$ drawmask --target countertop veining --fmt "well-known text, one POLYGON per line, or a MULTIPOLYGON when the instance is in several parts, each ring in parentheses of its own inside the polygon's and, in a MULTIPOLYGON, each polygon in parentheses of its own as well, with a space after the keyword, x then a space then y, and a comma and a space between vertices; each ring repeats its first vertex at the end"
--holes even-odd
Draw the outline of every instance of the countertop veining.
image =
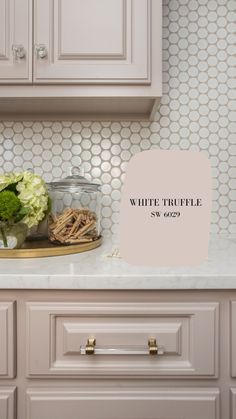
POLYGON ((133 266, 119 258, 110 256, 116 245, 106 239, 102 246, 92 251, 74 255, 36 259, 12 260, 0 259, 0 289, 52 289, 117 290, 127 289, 136 290, 164 289, 168 290, 177 289, 236 289, 236 236, 227 237, 211 236, 208 260, 202 264, 192 268, 160 268, 133 266))

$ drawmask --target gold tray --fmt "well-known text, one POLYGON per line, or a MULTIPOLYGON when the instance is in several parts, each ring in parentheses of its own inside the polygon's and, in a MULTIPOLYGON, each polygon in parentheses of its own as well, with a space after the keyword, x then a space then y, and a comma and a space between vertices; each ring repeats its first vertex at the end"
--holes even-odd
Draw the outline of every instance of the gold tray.
POLYGON ((88 243, 80 243, 80 244, 64 246, 60 245, 56 245, 47 240, 25 241, 21 249, 0 249, 0 258, 35 258, 42 257, 59 256, 79 253, 94 249, 100 246, 102 242, 102 237, 99 237, 98 239, 88 243))

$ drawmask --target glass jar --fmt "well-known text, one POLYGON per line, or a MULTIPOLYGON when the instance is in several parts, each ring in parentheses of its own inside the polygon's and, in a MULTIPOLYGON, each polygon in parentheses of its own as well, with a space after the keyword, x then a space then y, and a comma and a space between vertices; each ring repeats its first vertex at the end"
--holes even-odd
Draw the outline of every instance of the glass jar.
POLYGON ((71 174, 62 180, 57 182, 52 182, 48 184, 48 189, 51 200, 51 210, 48 219, 48 236, 50 241, 57 244, 72 245, 91 242, 99 238, 100 234, 101 193, 99 184, 88 181, 83 175, 82 171, 78 167, 74 167, 70 170, 71 174))
POLYGON ((5 223, 5 224, 0 222, 0 249, 16 249, 21 248, 26 238, 28 231, 28 226, 22 222, 15 223, 9 224, 10 223, 5 223))

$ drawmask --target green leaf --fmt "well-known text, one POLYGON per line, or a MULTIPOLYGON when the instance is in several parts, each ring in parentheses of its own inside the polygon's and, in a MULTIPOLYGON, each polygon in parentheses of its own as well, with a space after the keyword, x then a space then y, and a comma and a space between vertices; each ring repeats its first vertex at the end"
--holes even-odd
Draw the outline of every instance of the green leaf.
POLYGON ((18 182, 14 183, 13 183, 7 186, 4 190, 8 190, 14 192, 15 194, 16 195, 20 194, 19 193, 16 188, 16 187, 18 183, 18 182))
POLYGON ((30 211, 30 209, 26 207, 21 207, 20 211, 19 211, 15 217, 15 221, 16 223, 22 220, 30 211))
POLYGON ((15 216, 20 210, 22 206, 22 205, 19 199, 14 193, 13 191, 5 190, 4 190, 0 192, 0 219, 6 221, 11 219, 15 217, 15 216))

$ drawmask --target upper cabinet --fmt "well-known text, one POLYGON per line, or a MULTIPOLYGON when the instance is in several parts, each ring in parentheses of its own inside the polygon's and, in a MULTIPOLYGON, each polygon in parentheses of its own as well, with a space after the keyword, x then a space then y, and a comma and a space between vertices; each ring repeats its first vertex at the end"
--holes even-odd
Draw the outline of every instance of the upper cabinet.
POLYGON ((32 0, 23 0, 19 1, 15 0, 0 0, 0 83, 32 83, 32 0))
POLYGON ((151 53, 150 48, 151 36, 151 3, 147 0, 56 0, 52 2, 45 0, 36 0, 35 5, 35 63, 34 82, 39 83, 52 83, 101 84, 113 83, 118 84, 139 84, 143 85, 151 83, 151 53))
POLYGON ((96 117, 117 118, 126 117, 147 118, 154 113, 161 94, 162 69, 161 60, 161 32, 162 13, 161 0, 20 0, 0 0, 0 83, 6 85, 0 88, 0 116, 19 111, 27 113, 27 117, 32 114, 45 114, 66 117, 65 112, 71 117, 96 117), (66 101, 61 101, 62 96, 66 101), (22 85, 16 88, 16 84, 22 85))

